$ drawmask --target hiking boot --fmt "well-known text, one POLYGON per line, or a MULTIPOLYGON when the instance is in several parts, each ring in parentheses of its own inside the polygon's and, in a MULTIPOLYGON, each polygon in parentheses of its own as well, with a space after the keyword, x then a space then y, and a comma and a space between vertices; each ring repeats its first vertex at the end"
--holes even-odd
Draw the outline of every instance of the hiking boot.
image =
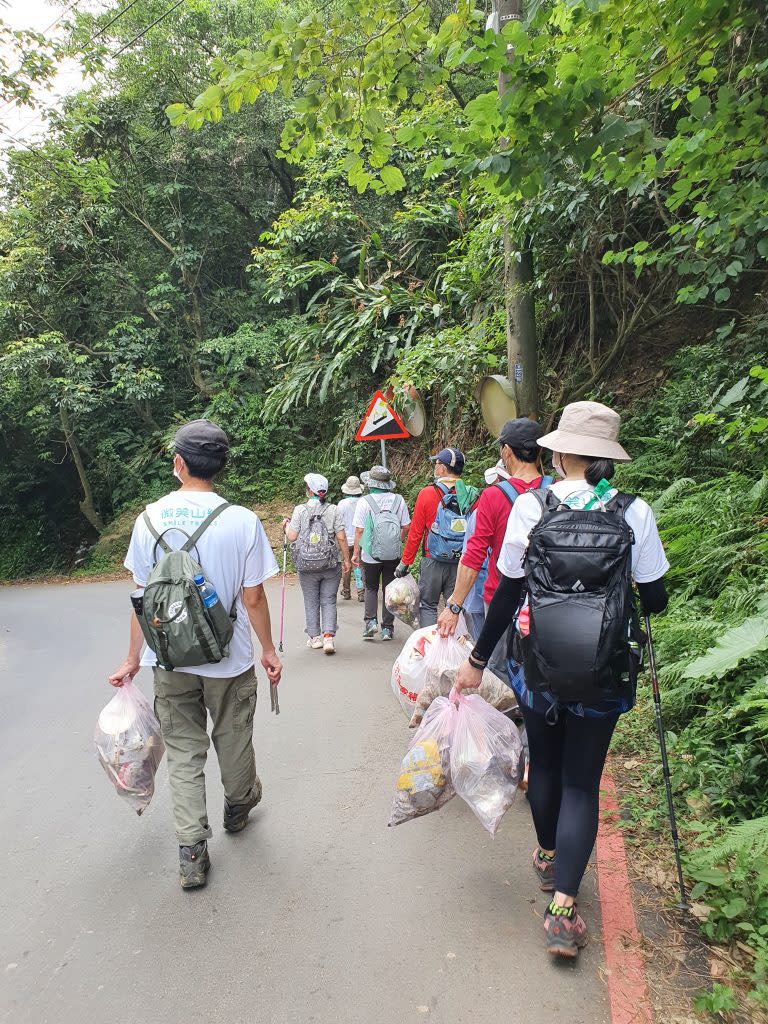
POLYGON ((224 829, 232 834, 242 831, 247 824, 250 811, 259 803, 262 797, 262 790, 261 783, 257 781, 256 787, 250 800, 241 804, 230 804, 225 797, 223 824, 224 829))
POLYGON ((319 635, 318 636, 307 639, 307 647, 313 649, 323 649, 323 637, 319 635))
POLYGON ((553 955, 573 959, 578 955, 579 950, 585 946, 588 940, 586 924, 577 912, 575 906, 567 909, 555 907, 552 902, 546 912, 544 920, 547 952, 553 955))
POLYGON ((537 847, 534 852, 533 857, 533 866, 539 881, 539 884, 542 891, 549 892, 555 891, 555 865, 554 858, 550 860, 542 856, 541 848, 537 847))
POLYGON ((333 655, 336 653, 334 641, 334 636, 330 634, 325 634, 323 638, 323 650, 326 655, 333 655))
POLYGON ((363 640, 370 640, 374 639, 378 631, 378 624, 376 619, 366 620, 363 636, 363 640))
POLYGON ((394 631, 393 627, 383 627, 381 630, 381 637, 382 641, 390 641, 394 639, 394 631))
POLYGON ((186 889, 205 886, 207 880, 206 876, 210 868, 210 861, 206 840, 202 840, 195 845, 179 847, 179 870, 181 886, 186 889))

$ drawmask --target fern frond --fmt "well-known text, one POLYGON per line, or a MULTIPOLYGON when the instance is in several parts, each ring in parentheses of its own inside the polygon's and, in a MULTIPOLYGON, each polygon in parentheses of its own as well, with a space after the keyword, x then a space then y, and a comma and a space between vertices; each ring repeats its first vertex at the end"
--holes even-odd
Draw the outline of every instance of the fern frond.
POLYGON ((722 862, 740 853, 745 852, 758 857, 768 851, 768 815, 758 818, 745 821, 727 830, 720 839, 714 843, 708 855, 708 859, 713 863, 722 862))
POLYGON ((683 477, 675 480, 666 488, 652 504, 652 509, 657 516, 664 507, 670 504, 680 494, 696 483, 693 479, 683 477))

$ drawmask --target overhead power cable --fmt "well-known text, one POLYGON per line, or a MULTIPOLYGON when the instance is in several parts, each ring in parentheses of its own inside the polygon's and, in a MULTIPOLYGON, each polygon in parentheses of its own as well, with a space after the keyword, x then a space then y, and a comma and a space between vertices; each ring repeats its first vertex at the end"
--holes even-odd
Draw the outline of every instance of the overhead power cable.
POLYGON ((92 36, 90 41, 93 41, 99 38, 110 27, 139 2, 139 0, 133 0, 124 7, 97 32, 92 36))
POLYGON ((159 24, 185 2, 185 0, 178 0, 159 17, 115 52, 112 56, 116 57, 120 55, 148 33, 154 27, 159 24))

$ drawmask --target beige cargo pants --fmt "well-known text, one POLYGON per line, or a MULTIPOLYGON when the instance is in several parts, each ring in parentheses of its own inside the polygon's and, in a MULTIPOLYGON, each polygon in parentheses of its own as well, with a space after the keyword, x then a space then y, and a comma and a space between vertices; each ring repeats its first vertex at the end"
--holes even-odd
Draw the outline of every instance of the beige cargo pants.
POLYGON ((261 793, 261 784, 256 772, 252 739, 257 690, 257 681, 253 667, 235 678, 203 677, 180 671, 169 671, 156 667, 154 673, 155 707, 167 753, 175 827, 179 845, 192 845, 212 835, 207 816, 204 770, 211 738, 216 750, 225 797, 232 804, 242 804, 261 793), (212 719, 211 736, 207 730, 207 713, 212 719))

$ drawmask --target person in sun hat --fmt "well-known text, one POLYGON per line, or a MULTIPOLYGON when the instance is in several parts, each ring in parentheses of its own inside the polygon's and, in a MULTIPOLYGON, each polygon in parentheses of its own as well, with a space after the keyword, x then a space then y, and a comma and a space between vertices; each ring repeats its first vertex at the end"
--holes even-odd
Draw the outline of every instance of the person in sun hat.
MULTIPOLYGON (((486 622, 468 661, 461 666, 456 679, 459 690, 476 686, 501 636, 516 619, 520 650, 543 650, 547 643, 560 659, 557 688, 567 687, 568 674, 573 672, 573 653, 597 664, 598 649, 581 654, 579 648, 589 644, 590 607, 599 595, 590 592, 584 600, 585 584, 601 559, 610 558, 602 544, 590 545, 589 538, 609 526, 623 539, 627 571, 635 582, 644 614, 663 611, 668 601, 662 577, 669 567, 651 508, 641 498, 623 495, 610 485, 615 463, 631 461, 619 441, 620 415, 600 402, 582 401, 565 406, 556 430, 538 438, 536 444, 553 452, 552 463, 559 478, 548 491, 520 495, 510 514, 498 562, 500 582, 487 613, 486 622), (573 531, 548 566, 554 598, 548 605, 535 605, 531 585, 538 586, 538 537, 544 536, 549 525, 573 531), (573 534, 582 539, 573 558, 569 558, 568 541, 573 534), (520 608, 524 579, 527 583, 529 607, 520 608), (524 611, 528 611, 529 627, 519 626, 524 611), (536 606, 543 620, 535 621, 536 606)), ((600 781, 609 745, 620 714, 634 707, 637 661, 632 649, 634 605, 626 590, 627 602, 621 606, 629 618, 617 628, 624 638, 618 664, 609 660, 607 672, 616 674, 610 686, 594 683, 593 691, 609 695, 568 702, 546 689, 546 671, 528 688, 523 667, 511 658, 508 662, 509 680, 518 698, 526 726, 530 755, 528 795, 538 841, 532 861, 541 889, 553 895, 543 918, 548 953, 574 958, 587 941, 586 925, 575 909, 575 899, 595 841, 598 826, 600 781)), ((552 671, 553 658, 544 662, 552 671)))
MULTIPOLYGON (((350 561, 353 555, 355 535, 354 521, 356 508, 365 490, 358 476, 350 475, 340 489, 345 496, 337 505, 343 517, 350 561)), ((351 600, 352 596, 351 589, 355 574, 350 566, 349 570, 344 570, 342 576, 341 594, 344 600, 351 600)), ((356 581, 355 584, 358 601, 362 603, 364 599, 364 587, 359 589, 356 581)))
POLYGON ((479 492, 461 479, 465 465, 465 455, 457 448, 447 447, 432 457, 434 481, 422 488, 417 497, 412 520, 401 561, 394 572, 397 577, 407 575, 421 547, 422 555, 419 572, 420 604, 420 627, 437 624, 437 607, 442 597, 447 600, 454 587, 465 534, 461 525, 473 508, 479 492), (450 519, 450 538, 442 523, 450 519))
POLYGON ((350 571, 351 565, 343 516, 336 505, 327 502, 329 483, 326 477, 317 473, 308 473, 304 478, 307 498, 306 502, 295 507, 291 518, 285 525, 286 538, 292 543, 292 552, 304 598, 307 644, 312 649, 322 649, 328 656, 335 653, 335 637, 337 630, 337 597, 343 570, 350 571))
MULTIPOLYGON (((486 481, 490 484, 481 494, 474 512, 470 518, 471 533, 460 561, 455 585, 438 620, 441 635, 450 636, 455 632, 458 621, 457 607, 466 612, 474 637, 480 635, 476 625, 481 625, 499 582, 497 564, 511 510, 519 495, 550 484, 553 478, 542 476, 540 465, 541 450, 537 443, 544 431, 537 421, 522 417, 505 422, 498 439, 500 459, 496 466, 486 471, 486 481), (481 582, 479 596, 474 593, 485 568, 485 578, 481 582)), ((506 638, 502 636, 489 663, 489 668, 504 681, 508 681, 506 662, 506 638)))
POLYGON ((361 474, 362 482, 370 493, 357 504, 354 521, 355 533, 353 564, 362 567, 365 587, 365 599, 363 640, 373 640, 378 632, 378 605, 380 592, 382 609, 381 628, 381 640, 386 641, 394 639, 394 615, 384 605, 384 593, 388 584, 392 581, 402 550, 402 544, 411 518, 405 500, 396 491, 396 483, 387 468, 375 464, 370 471, 361 474))
POLYGON ((253 629, 261 649, 260 661, 272 686, 280 682, 282 667, 272 639, 270 615, 264 583, 279 570, 259 517, 249 509, 227 503, 215 490, 215 479, 226 467, 230 446, 226 433, 215 423, 201 418, 181 426, 174 437, 172 471, 179 487, 148 506, 135 523, 124 565, 133 577, 134 585, 143 592, 161 553, 158 537, 176 551, 203 527, 194 545, 194 553, 225 609, 235 608, 236 617, 227 655, 222 660, 172 671, 158 666, 154 651, 145 648, 137 614, 130 612, 131 627, 128 656, 108 679, 114 687, 137 674, 141 665, 153 667, 155 706, 167 752, 172 807, 179 850, 180 885, 186 889, 205 886, 210 862, 207 841, 212 835, 207 812, 204 768, 210 743, 207 724, 209 715, 225 795, 223 828, 230 833, 244 830, 250 813, 262 798, 262 785, 256 770, 252 735, 257 683, 254 667, 253 629))

